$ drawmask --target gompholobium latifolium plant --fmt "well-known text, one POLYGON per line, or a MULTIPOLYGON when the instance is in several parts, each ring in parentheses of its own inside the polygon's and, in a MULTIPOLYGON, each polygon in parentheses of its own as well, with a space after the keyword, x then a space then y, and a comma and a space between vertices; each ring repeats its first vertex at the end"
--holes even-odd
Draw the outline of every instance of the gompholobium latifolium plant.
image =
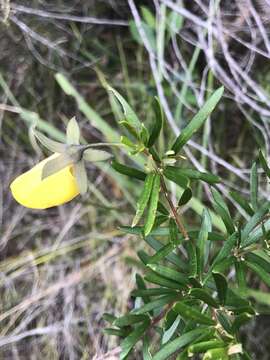
POLYGON ((130 312, 119 317, 105 313, 103 318, 111 324, 104 332, 121 337, 121 359, 127 359, 140 341, 141 346, 134 355, 136 359, 152 360, 174 359, 181 360, 199 356, 203 359, 252 359, 240 342, 239 329, 259 312, 248 298, 247 274, 251 272, 269 287, 270 283, 270 235, 269 202, 258 196, 258 175, 270 179, 270 170, 262 151, 252 166, 250 180, 250 197, 244 197, 236 192, 231 192, 231 197, 244 216, 242 221, 234 221, 227 205, 216 186, 221 181, 219 177, 210 173, 198 171, 187 164, 181 153, 184 146, 210 115, 222 97, 223 88, 218 88, 163 154, 157 146, 164 122, 164 114, 158 98, 153 99, 155 118, 151 128, 147 129, 123 97, 106 84, 107 88, 123 110, 123 118, 120 122, 127 134, 121 137, 120 143, 81 144, 80 130, 75 119, 71 119, 67 126, 66 143, 60 143, 50 139, 35 129, 33 133, 38 140, 54 154, 39 163, 30 170, 19 176, 11 184, 12 194, 19 203, 29 208, 42 209, 61 205, 86 192, 88 188, 86 162, 108 161, 112 154, 98 147, 124 147, 131 158, 139 155, 145 158, 145 169, 140 169, 112 160, 112 167, 120 174, 130 177, 136 186, 141 184, 141 193, 138 199, 136 212, 131 225, 122 227, 123 233, 134 234, 148 245, 151 252, 139 251, 138 256, 145 273, 136 275, 136 288, 131 294, 134 305, 130 312), (185 226, 189 219, 182 218, 181 209, 193 199, 193 191, 202 182, 206 182, 212 189, 212 213, 205 207, 201 215, 201 225, 193 228, 185 226), (170 182, 176 184, 180 194, 177 204, 172 200, 169 189, 170 182), (212 224, 213 215, 218 216, 223 225, 224 231, 217 231, 212 224))
POLYGON ((142 345, 135 354, 135 358, 150 360, 202 358, 203 359, 252 359, 240 343, 239 334, 240 327, 258 314, 247 296, 247 272, 252 271, 268 286, 270 286, 270 238, 269 201, 261 201, 258 197, 258 165, 270 179, 270 171, 262 151, 252 167, 250 181, 250 195, 249 199, 234 191, 230 195, 246 215, 247 221, 235 222, 225 201, 215 185, 221 181, 219 177, 210 173, 198 171, 187 165, 181 154, 183 147, 197 130, 201 127, 221 99, 224 88, 218 88, 165 152, 160 154, 156 145, 163 127, 164 115, 159 101, 156 97, 153 102, 155 120, 150 130, 144 126, 122 96, 112 89, 111 90, 123 107, 124 119, 121 123, 127 129, 128 137, 123 136, 121 140, 130 150, 130 157, 140 153, 145 156, 145 171, 114 161, 111 166, 118 172, 141 182, 141 193, 138 199, 136 212, 131 225, 122 227, 123 232, 136 235, 147 243, 152 252, 138 251, 138 257, 144 268, 144 275, 136 274, 136 287, 131 295, 134 301, 134 305, 130 312, 119 317, 109 314, 104 314, 104 318, 111 324, 104 332, 121 337, 121 352, 120 359, 127 359, 140 341, 142 345), (220 218, 224 226, 224 232, 213 230, 211 215, 206 206, 201 216, 201 223, 199 227, 187 228, 180 209, 191 201, 193 196, 192 190, 201 182, 209 183, 212 193, 213 213, 220 218), (177 204, 172 201, 169 190, 170 181, 180 188, 182 193, 177 204))

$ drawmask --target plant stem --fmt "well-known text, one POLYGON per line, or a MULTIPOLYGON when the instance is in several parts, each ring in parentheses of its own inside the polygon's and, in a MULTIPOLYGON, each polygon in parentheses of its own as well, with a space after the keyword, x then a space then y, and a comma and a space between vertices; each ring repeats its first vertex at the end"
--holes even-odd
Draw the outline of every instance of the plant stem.
POLYGON ((160 168, 160 164, 156 161, 154 160, 152 156, 146 148, 143 153, 148 157, 151 156, 155 164, 157 172, 159 173, 161 182, 161 188, 167 201, 172 213, 179 231, 183 235, 185 240, 190 240, 189 236, 182 221, 180 214, 178 214, 177 210, 172 201, 169 195, 169 193, 162 173, 160 168))
POLYGON ((183 235, 185 240, 189 240, 189 236, 180 216, 177 211, 177 210, 172 201, 169 195, 165 181, 163 176, 161 173, 161 187, 165 197, 168 203, 171 210, 177 226, 179 230, 182 234, 183 235))

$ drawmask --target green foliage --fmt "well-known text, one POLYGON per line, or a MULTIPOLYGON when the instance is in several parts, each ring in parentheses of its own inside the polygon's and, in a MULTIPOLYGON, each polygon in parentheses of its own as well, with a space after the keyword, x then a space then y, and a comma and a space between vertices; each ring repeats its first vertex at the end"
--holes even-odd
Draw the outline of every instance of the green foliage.
MULTIPOLYGON (((269 168, 264 157, 260 151, 258 162, 253 163, 250 179, 250 195, 247 199, 237 192, 231 192, 231 196, 237 204, 246 214, 246 218, 234 218, 232 209, 228 206, 223 196, 216 188, 221 181, 220 176, 181 165, 182 157, 177 154, 193 135, 204 123, 218 103, 223 93, 223 87, 217 90, 176 138, 172 149, 160 149, 159 145, 164 125, 164 113, 158 98, 154 98, 153 103, 155 119, 149 129, 141 122, 135 112, 124 98, 115 90, 105 84, 108 90, 121 106, 123 112, 121 122, 128 136, 121 137, 121 143, 129 157, 133 158, 136 165, 136 157, 141 156, 145 157, 144 168, 131 166, 112 160, 112 167, 117 173, 130 177, 131 181, 140 188, 140 194, 131 226, 123 226, 121 231, 139 237, 152 250, 140 249, 138 255, 144 275, 136 274, 136 287, 131 294, 135 304, 130 311, 119 317, 105 313, 104 319, 111 325, 104 332, 121 337, 121 352, 120 359, 126 359, 136 347, 144 359, 162 360, 174 355, 179 359, 187 359, 194 354, 201 354, 202 359, 229 359, 232 352, 236 358, 248 358, 239 341, 240 327, 253 318, 256 312, 252 302, 247 298, 249 293, 254 297, 258 294, 248 288, 247 273, 251 272, 270 287, 269 218, 270 201, 263 202, 258 191, 259 177, 258 164, 269 177, 269 168), (190 219, 181 215, 179 207, 186 205, 193 201, 193 193, 203 181, 211 191, 213 212, 205 206, 202 212, 199 228, 194 226, 190 219), (172 200, 169 189, 172 182, 182 189, 182 194, 176 206, 172 200), (218 217, 224 224, 225 230, 214 229, 218 217), (235 269, 235 275, 232 279, 228 275, 231 269, 235 269)), ((75 164, 75 174, 80 173, 79 185, 85 190, 85 183, 80 183, 86 176, 82 167, 82 160, 103 161, 111 157, 106 151, 84 148, 85 153, 75 164)), ((68 124, 67 137, 68 144, 79 144, 79 132, 74 119, 68 124)), ((143 7, 144 26, 154 34, 154 20, 149 9, 143 7)), ((60 157, 65 154, 62 144, 48 141, 38 134, 40 140, 48 147, 61 150, 60 157)), ((74 96, 78 95, 71 91, 74 96)))

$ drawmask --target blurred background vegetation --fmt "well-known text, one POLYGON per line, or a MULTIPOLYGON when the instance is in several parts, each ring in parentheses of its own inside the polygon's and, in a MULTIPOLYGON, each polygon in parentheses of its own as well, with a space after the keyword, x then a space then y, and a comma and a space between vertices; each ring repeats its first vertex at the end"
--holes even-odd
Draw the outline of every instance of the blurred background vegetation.
MULTIPOLYGON (((0 0, 1 15, 0 32, 0 127, 1 131, 0 156, 1 188, 0 196, 1 248, 0 359, 118 359, 118 340, 102 334, 104 312, 122 313, 131 305, 129 295, 134 283, 135 271, 140 271, 136 258, 136 251, 145 245, 137 239, 124 235, 117 229, 120 224, 130 224, 139 190, 135 183, 116 174, 108 164, 98 169, 91 165, 88 170, 92 181, 87 195, 59 208, 42 211, 33 211, 21 207, 14 202, 8 190, 11 180, 45 156, 35 144, 28 131, 32 122, 37 121, 38 127, 53 138, 62 140, 67 120, 75 115, 81 127, 85 141, 118 140, 122 130, 117 122, 122 119, 118 108, 102 85, 103 78, 125 96, 145 124, 150 123, 153 117, 151 106, 153 95, 159 95, 168 120, 159 149, 164 148, 187 122, 220 83, 225 84, 226 94, 219 108, 197 136, 185 150, 185 155, 198 170, 207 169, 221 176, 224 180, 219 189, 227 199, 230 206, 235 209, 229 190, 237 189, 246 194, 249 186, 249 170, 261 147, 269 156, 270 118, 270 21, 268 0, 251 0, 231 1, 201 0, 190 1, 150 0, 51 1, 41 0, 24 1, 0 0)), ((269 314, 270 296, 261 297, 260 292, 269 290, 250 278, 249 282, 255 290, 251 295, 266 314, 247 327, 242 334, 255 359, 269 359, 269 343, 270 325, 269 314)), ((196 188, 196 197, 185 210, 188 224, 196 224, 203 207, 208 204, 209 188, 196 188)), ((269 197, 269 185, 261 184, 261 197, 269 197)), ((239 218, 248 216, 238 208, 234 217, 239 218)), ((220 219, 214 218, 215 226, 222 231, 220 219)), ((126 158, 122 152, 116 152, 118 158, 126 158)), ((142 166, 140 156, 134 165, 142 166)))

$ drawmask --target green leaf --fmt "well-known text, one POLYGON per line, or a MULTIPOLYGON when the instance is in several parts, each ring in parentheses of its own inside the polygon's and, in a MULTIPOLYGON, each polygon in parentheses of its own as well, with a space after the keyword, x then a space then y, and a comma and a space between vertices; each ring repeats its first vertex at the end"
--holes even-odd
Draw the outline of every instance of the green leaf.
POLYGON ((159 198, 160 184, 160 176, 156 173, 155 176, 153 180, 151 195, 149 203, 149 207, 144 228, 144 233, 146 237, 151 231, 154 224, 156 215, 159 198))
POLYGON ((229 360, 228 352, 227 349, 223 348, 214 348, 216 349, 211 349, 207 351, 203 357, 203 360, 229 360))
POLYGON ((113 159, 112 164, 113 169, 122 174, 140 180, 144 181, 146 177, 146 174, 143 172, 135 168, 127 166, 118 162, 114 160, 113 159))
POLYGON ((73 160, 66 154, 60 154, 60 155, 46 162, 42 170, 41 179, 43 180, 48 177, 54 174, 68 166, 72 164, 73 162, 73 160))
MULTIPOLYGON (((125 128, 128 132, 131 135, 137 140, 141 139, 140 138, 139 133, 138 135, 137 131, 134 126, 133 126, 128 122, 124 120, 120 121, 119 120, 119 125, 121 125, 125 127, 125 128)), ((136 141, 135 143, 128 139, 129 138, 123 137, 120 139, 125 141, 121 141, 130 147, 136 147, 136 141)))
POLYGON ((154 272, 150 272, 143 278, 147 281, 154 284, 172 289, 180 290, 183 289, 183 285, 181 284, 180 286, 179 282, 173 281, 161 276, 154 272))
POLYGON ((159 275, 175 282, 178 282, 179 284, 186 285, 188 282, 186 275, 184 275, 177 271, 169 267, 157 264, 148 264, 147 266, 153 271, 159 275))
POLYGON ((182 194, 179 200, 178 205, 179 206, 183 206, 187 204, 192 197, 192 190, 188 187, 187 187, 182 194))
POLYGON ((198 262, 196 249, 194 245, 190 242, 187 243, 187 248, 189 263, 189 276, 194 278, 197 276, 198 272, 198 262))
POLYGON ((147 146, 149 137, 149 133, 147 129, 143 123, 142 122, 141 128, 140 135, 139 133, 139 138, 144 145, 147 146))
POLYGON ((245 255, 245 259, 250 262, 258 265, 264 269, 266 271, 270 272, 270 257, 267 253, 262 250, 258 250, 255 252, 251 252, 245 255))
POLYGON ((270 178, 270 169, 264 156, 261 150, 259 152, 259 160, 262 167, 264 171, 268 178, 270 178))
POLYGON ((208 350, 210 349, 217 348, 225 347, 226 345, 222 340, 216 339, 211 340, 205 341, 190 345, 188 348, 188 352, 189 356, 193 356, 193 354, 198 353, 203 353, 208 350))
POLYGON ((147 174, 143 189, 143 190, 137 204, 137 210, 134 218, 132 223, 132 227, 133 227, 138 223, 142 216, 150 198, 153 186, 153 182, 155 178, 155 173, 150 173, 148 174, 147 174))
POLYGON ((147 146, 150 147, 152 147, 158 138, 163 125, 164 119, 164 113, 159 100, 157 97, 155 97, 153 103, 153 107, 155 114, 155 122, 152 128, 151 129, 150 135, 147 146))
POLYGON ((216 264, 217 265, 227 258, 231 256, 231 252, 235 245, 237 240, 237 235, 238 234, 234 233, 226 240, 216 257, 215 257, 213 262, 211 265, 207 275, 205 279, 204 280, 205 283, 207 279, 208 279, 213 269, 215 269, 216 264))
POLYGON ((219 89, 215 91, 213 95, 210 97, 199 111, 193 118, 186 127, 182 130, 180 134, 176 140, 172 148, 175 152, 176 153, 178 153, 181 149, 188 141, 193 135, 203 124, 209 116, 216 106, 217 104, 220 100, 222 96, 224 91, 224 87, 220 87, 219 89))
POLYGON ((222 219, 229 234, 230 234, 234 233, 235 229, 229 210, 226 204, 223 200, 220 194, 217 190, 213 189, 212 190, 212 194, 215 202, 214 207, 216 211, 220 216, 222 219))
POLYGON ((179 174, 192 180, 201 180, 206 182, 210 184, 214 184, 220 182, 221 180, 218 176, 205 172, 201 172, 197 170, 193 169, 183 168, 175 167, 173 168, 177 169, 179 174))
POLYGON ((204 209, 203 211, 201 228, 198 237, 197 245, 198 251, 198 270, 200 275, 200 277, 203 272, 205 260, 205 256, 209 257, 208 256, 206 252, 206 244, 208 237, 208 233, 211 232, 212 228, 211 218, 208 210, 204 209))
POLYGON ((254 272, 260 277, 262 281, 270 287, 270 272, 266 272, 260 265, 253 263, 250 262, 245 260, 244 263, 249 268, 254 272))
POLYGON ((166 344, 173 336, 175 333, 181 320, 181 317, 179 316, 178 315, 172 324, 163 334, 162 341, 161 340, 162 345, 166 344))
POLYGON ((231 324, 231 322, 227 315, 225 314, 223 310, 221 311, 217 310, 219 311, 216 312, 217 318, 219 322, 227 333, 230 334, 232 333, 231 324))
POLYGON ((224 306, 226 301, 227 292, 228 286, 226 278, 223 274, 217 272, 213 272, 213 277, 215 282, 219 300, 222 306, 224 306))
POLYGON ((116 317, 113 315, 108 313, 104 313, 102 316, 103 319, 111 324, 115 321, 113 320, 116 320, 116 317))
POLYGON ((84 164, 83 161, 80 161, 74 164, 74 173, 79 190, 81 195, 83 195, 87 192, 88 186, 88 182, 86 169, 84 164))
POLYGON ((229 210, 227 205, 223 199, 222 195, 214 188, 211 189, 211 190, 213 198, 215 202, 216 203, 222 207, 229 213, 229 210))
POLYGON ((252 207, 256 212, 256 210, 258 207, 258 179, 257 166, 256 162, 254 162, 251 169, 250 180, 250 194, 252 207))
POLYGON ((208 316, 201 313, 200 311, 193 307, 187 305, 183 302, 179 302, 174 305, 173 310, 186 320, 193 320, 197 322, 198 324, 202 324, 212 326, 210 325, 215 325, 215 321, 214 321, 208 316))
POLYGON ((165 360, 169 358, 174 353, 187 345, 191 343, 199 337, 204 333, 211 333, 212 329, 200 327, 198 329, 192 330, 169 342, 164 346, 153 356, 153 360, 165 360))
POLYGON ((75 117, 74 117, 70 119, 67 126, 66 133, 67 144, 72 145, 70 144, 79 145, 80 141, 80 131, 79 126, 77 122, 75 117))
POLYGON ((40 132, 35 129, 32 129, 33 133, 43 146, 44 146, 49 150, 52 152, 57 153, 63 153, 66 151, 67 147, 67 145, 56 141, 52 140, 40 132))
POLYGON ((178 228, 174 219, 172 218, 170 218, 169 225, 170 241, 172 243, 176 246, 179 245, 178 232, 178 228))
POLYGON ((267 201, 260 207, 250 219, 245 226, 242 232, 241 239, 242 237, 242 243, 241 247, 243 248, 249 245, 250 244, 249 237, 249 236, 251 232, 255 227, 258 223, 262 221, 266 213, 269 211, 270 203, 269 201, 267 201))
POLYGON ((205 289, 199 288, 192 288, 190 291, 190 295, 196 299, 198 299, 202 301, 210 306, 215 307, 213 308, 218 308, 219 306, 217 302, 205 289))
POLYGON ((233 192, 230 192, 231 197, 236 201, 241 208, 245 210, 248 215, 252 216, 254 213, 253 209, 251 207, 246 199, 244 198, 237 192, 231 191, 233 192))
POLYGON ((178 297, 179 297, 179 294, 172 294, 168 295, 165 295, 155 300, 151 301, 148 303, 139 308, 132 311, 133 314, 144 314, 149 312, 155 309, 161 308, 166 305, 170 304, 172 302, 178 297))
POLYGON ((126 359, 129 354, 133 348, 136 343, 138 342, 145 332, 150 325, 150 321, 148 320, 142 324, 140 325, 130 334, 121 342, 121 349, 120 360, 126 359))
POLYGON ((172 293, 175 294, 174 290, 169 289, 165 288, 151 288, 147 289, 144 289, 134 290, 131 292, 131 296, 134 297, 153 296, 156 296, 172 294, 172 293))
POLYGON ((164 172, 163 173, 166 178, 172 181, 178 185, 183 188, 187 188, 189 185, 189 179, 181 174, 181 170, 182 169, 171 166, 167 166, 164 170, 164 172))
POLYGON ((175 247, 174 244, 170 243, 168 243, 159 249, 153 256, 149 257, 148 262, 148 264, 152 264, 160 262, 160 260, 164 259, 165 258, 172 252, 175 247))
MULTIPOLYGON (((181 259, 180 258, 179 256, 172 252, 173 253, 169 253, 166 257, 166 261, 167 260, 182 270, 185 270, 187 267, 186 263, 181 259)), ((150 246, 155 250, 157 251, 164 247, 164 243, 163 245, 162 243, 151 236, 148 236, 144 238, 145 240, 148 244, 150 246)), ((170 243, 170 246, 174 247, 173 244, 170 243)))
POLYGON ((241 291, 245 291, 246 285, 246 272, 243 265, 243 261, 241 261, 235 260, 235 273, 238 286, 240 290, 241 291))
POLYGON ((127 102, 122 96, 122 95, 113 88, 109 86, 108 85, 108 90, 112 92, 112 93, 122 106, 126 121, 138 131, 140 131, 141 127, 141 123, 138 118, 135 112, 134 111, 127 102))
POLYGON ((138 315, 132 314, 128 314, 126 315, 121 317, 114 320, 113 325, 119 327, 119 328, 135 324, 143 321, 147 321, 148 319, 146 315, 138 315))
POLYGON ((91 149, 87 149, 83 151, 83 159, 86 161, 92 162, 96 162, 105 161, 111 158, 112 158, 112 154, 111 154, 108 152, 103 150, 91 149))

